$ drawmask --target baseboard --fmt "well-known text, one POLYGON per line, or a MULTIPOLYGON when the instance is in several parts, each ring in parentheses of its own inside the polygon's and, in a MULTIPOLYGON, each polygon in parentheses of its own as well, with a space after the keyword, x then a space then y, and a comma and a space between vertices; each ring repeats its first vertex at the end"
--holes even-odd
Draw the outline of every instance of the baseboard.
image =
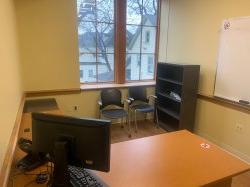
POLYGON ((21 99, 15 122, 14 125, 10 138, 9 142, 5 155, 2 166, 0 174, 0 186, 2 187, 6 187, 8 183, 9 176, 11 168, 17 142, 21 121, 24 105, 25 99, 25 95, 24 93, 21 99))
POLYGON ((217 145, 223 149, 237 157, 242 160, 248 163, 249 165, 250 163, 250 156, 247 155, 236 149, 230 145, 227 144, 223 142, 219 141, 215 138, 204 133, 196 133, 200 136, 208 140, 217 145))

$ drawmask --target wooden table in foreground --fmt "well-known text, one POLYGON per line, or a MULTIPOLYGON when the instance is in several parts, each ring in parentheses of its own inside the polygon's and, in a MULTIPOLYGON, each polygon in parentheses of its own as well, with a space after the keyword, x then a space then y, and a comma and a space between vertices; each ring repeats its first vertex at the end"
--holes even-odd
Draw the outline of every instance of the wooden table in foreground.
POLYGON ((185 130, 175 132, 144 138, 113 144, 111 147, 111 169, 109 173, 95 172, 104 181, 110 186, 119 187, 127 186, 130 187, 136 187, 140 186, 145 187, 158 187, 162 186, 175 187, 188 187, 207 186, 226 187, 231 186, 232 177, 241 173, 248 171, 250 167, 249 165, 213 144, 209 143, 205 140, 185 130), (208 143, 211 148, 205 148, 201 147, 201 143, 208 143))
MULTIPOLYGON (((246 171, 250 170, 250 166, 246 163, 228 153, 217 146, 185 130, 159 135, 113 144, 111 146, 111 169, 109 173, 95 172, 105 183, 112 187, 166 187, 195 187, 199 186, 214 187, 227 187, 231 186, 232 177, 246 171), (201 143, 208 143, 211 147, 207 149, 200 146, 201 143)), ((41 185, 34 182, 35 176, 31 175, 15 175, 16 172, 13 168, 11 175, 12 176, 8 186, 21 187, 29 183, 31 187, 40 186, 38 187, 46 186, 45 184, 41 185)), ((31 128, 31 117, 30 113, 23 114, 19 137, 31 138, 31 133, 23 133, 24 128, 31 128)), ((18 160, 24 156, 23 152, 17 148, 13 164, 18 160)), ((30 173, 38 173, 45 170, 43 166, 30 173)), ((59 111, 50 111, 53 113, 62 113, 59 111)))

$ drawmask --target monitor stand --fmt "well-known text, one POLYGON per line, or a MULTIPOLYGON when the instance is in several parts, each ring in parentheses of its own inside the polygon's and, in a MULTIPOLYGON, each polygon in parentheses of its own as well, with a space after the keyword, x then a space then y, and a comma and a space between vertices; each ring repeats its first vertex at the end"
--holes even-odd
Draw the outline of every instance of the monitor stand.
POLYGON ((68 162, 69 146, 69 142, 67 141, 57 141, 55 142, 54 153, 54 159, 56 160, 53 160, 54 164, 54 168, 53 175, 48 184, 49 187, 70 187, 72 186, 70 182, 70 177, 68 169, 68 162))

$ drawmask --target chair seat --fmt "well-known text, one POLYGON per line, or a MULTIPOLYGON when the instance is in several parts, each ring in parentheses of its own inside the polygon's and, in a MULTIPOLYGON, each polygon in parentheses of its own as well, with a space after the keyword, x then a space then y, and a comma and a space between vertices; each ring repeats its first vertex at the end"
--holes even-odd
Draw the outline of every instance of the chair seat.
POLYGON ((123 109, 106 109, 102 111, 102 115, 107 118, 114 119, 122 118, 127 116, 129 114, 123 109))
POLYGON ((146 113, 153 112, 154 111, 154 107, 152 105, 146 104, 137 104, 139 105, 135 105, 131 107, 132 109, 137 111, 140 112, 146 113))

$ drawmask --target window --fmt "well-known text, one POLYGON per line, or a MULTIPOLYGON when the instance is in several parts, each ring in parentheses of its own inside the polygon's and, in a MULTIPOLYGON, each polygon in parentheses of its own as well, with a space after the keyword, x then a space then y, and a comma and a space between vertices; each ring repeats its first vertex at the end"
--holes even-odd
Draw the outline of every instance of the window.
POLYGON ((114 0, 77 0, 78 26, 79 61, 80 65, 80 69, 89 72, 80 78, 81 83, 92 83, 115 82, 119 79, 119 83, 127 81, 131 81, 150 80, 154 79, 154 69, 157 53, 157 48, 158 14, 159 4, 158 0, 128 0, 124 1, 114 0), (116 55, 121 53, 126 55, 117 58, 116 55), (120 42, 119 37, 124 37, 124 42, 120 42), (123 73, 124 78, 120 78, 120 77, 123 73), (124 49, 122 53, 120 49, 124 49))
POLYGON ((146 44, 150 43, 150 31, 147 31, 145 37, 145 43, 148 43, 146 44))
POLYGON ((80 69, 80 77, 82 80, 83 76, 83 70, 80 69))
POLYGON ((93 76, 94 78, 94 75, 93 71, 94 73, 93 69, 90 69, 88 72, 88 77, 92 78, 93 76))
POLYGON ((154 68, 153 57, 152 56, 148 56, 148 60, 147 69, 148 74, 152 74, 154 72, 154 68))
POLYGON ((84 69, 88 69, 88 76, 84 78, 83 82, 107 82, 114 81, 114 9, 114 0, 77 0, 78 10, 78 34, 79 54, 79 58, 80 66, 84 69))

